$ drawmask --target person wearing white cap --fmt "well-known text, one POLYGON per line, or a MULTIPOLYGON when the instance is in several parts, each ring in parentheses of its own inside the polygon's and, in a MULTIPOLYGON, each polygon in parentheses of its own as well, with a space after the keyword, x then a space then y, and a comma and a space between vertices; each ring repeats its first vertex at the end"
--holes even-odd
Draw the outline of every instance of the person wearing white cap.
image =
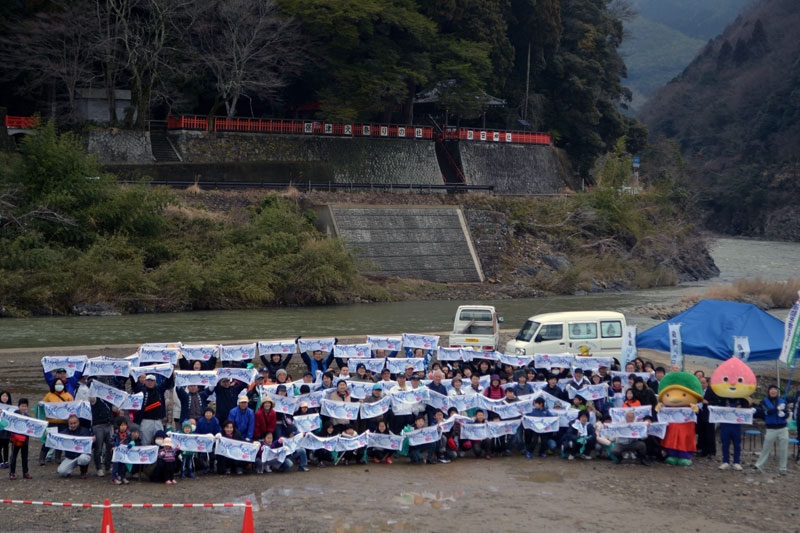
POLYGON ((140 375, 138 380, 132 384, 132 393, 143 393, 142 409, 134 414, 134 421, 140 425, 143 445, 150 445, 156 432, 164 429, 163 421, 166 417, 166 408, 165 391, 170 390, 174 387, 174 372, 159 385, 154 374, 140 375))
POLYGON ((228 420, 232 421, 235 427, 246 441, 251 442, 253 438, 255 422, 255 418, 253 410, 248 407, 249 399, 246 394, 242 394, 238 397, 237 406, 230 410, 228 416, 228 420))

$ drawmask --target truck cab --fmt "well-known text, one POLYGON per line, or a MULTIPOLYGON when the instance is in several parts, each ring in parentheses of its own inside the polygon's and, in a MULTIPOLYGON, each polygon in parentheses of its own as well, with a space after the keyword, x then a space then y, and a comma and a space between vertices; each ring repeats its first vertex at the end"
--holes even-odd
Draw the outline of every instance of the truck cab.
POLYGON ((453 330, 449 337, 449 343, 451 348, 465 348, 480 351, 495 351, 499 343, 499 324, 503 322, 503 317, 498 317, 494 306, 470 305, 458 306, 454 321, 453 330))

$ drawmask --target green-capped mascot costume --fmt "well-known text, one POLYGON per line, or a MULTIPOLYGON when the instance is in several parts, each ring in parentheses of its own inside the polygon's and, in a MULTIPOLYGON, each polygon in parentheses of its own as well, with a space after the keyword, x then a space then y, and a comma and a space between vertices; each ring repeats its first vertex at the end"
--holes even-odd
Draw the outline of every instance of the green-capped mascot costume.
MULTIPOLYGON (((660 383, 656 413, 664 407, 680 408, 690 407, 694 412, 698 411, 697 403, 703 401, 703 392, 700 382, 696 376, 687 372, 672 372, 664 376, 660 383)), ((667 454, 666 463, 674 465, 690 466, 696 447, 695 433, 696 421, 677 423, 669 423, 662 445, 667 454)))

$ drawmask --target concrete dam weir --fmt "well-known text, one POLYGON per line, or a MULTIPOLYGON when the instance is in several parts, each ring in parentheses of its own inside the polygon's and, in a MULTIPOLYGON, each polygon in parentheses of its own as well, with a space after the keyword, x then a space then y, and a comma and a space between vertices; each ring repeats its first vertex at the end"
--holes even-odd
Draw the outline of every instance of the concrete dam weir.
POLYGON ((362 262, 361 270, 364 274, 419 279, 437 282, 482 282, 484 278, 479 257, 474 246, 464 213, 459 207, 451 206, 372 206, 368 207, 337 205, 333 204, 320 209, 318 213, 320 224, 329 235, 342 238, 362 262))

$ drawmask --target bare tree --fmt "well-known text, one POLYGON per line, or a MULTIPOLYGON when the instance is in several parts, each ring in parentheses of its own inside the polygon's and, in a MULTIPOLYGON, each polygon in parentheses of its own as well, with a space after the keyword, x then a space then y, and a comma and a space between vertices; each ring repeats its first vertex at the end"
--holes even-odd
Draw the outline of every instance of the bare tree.
MULTIPOLYGON (((78 86, 90 83, 95 76, 93 66, 95 39, 91 17, 91 5, 86 0, 70 1, 63 0, 55 3, 53 9, 21 22, 13 32, 0 40, 2 57, 9 72, 24 73, 18 79, 22 80, 20 91, 32 91, 44 86, 51 86, 53 96, 62 90, 66 93, 66 115, 73 121, 76 117, 76 91, 78 86)), ((51 100, 51 117, 58 113, 55 95, 51 100)))
POLYGON ((292 20, 281 17, 275 0, 212 0, 204 3, 200 2, 197 21, 193 29, 192 62, 213 76, 217 96, 212 115, 220 105, 224 104, 228 118, 235 115, 238 101, 243 97, 257 95, 267 99, 274 98, 278 90, 285 86, 287 77, 298 71, 303 54, 299 30, 292 20))
POLYGON ((94 0, 94 20, 97 36, 97 43, 95 49, 95 53, 105 90, 108 108, 109 124, 114 126, 118 120, 116 112, 116 91, 118 81, 122 73, 125 61, 121 44, 121 33, 122 29, 120 19, 116 17, 112 8, 112 0, 94 0))
POLYGON ((143 129, 149 116, 154 88, 160 83, 162 74, 179 56, 177 52, 183 45, 183 38, 186 27, 184 16, 196 5, 201 4, 203 0, 108 0, 108 7, 119 25, 118 39, 125 52, 125 65, 130 77, 132 96, 132 103, 136 111, 136 116, 133 122, 136 127, 143 129))

